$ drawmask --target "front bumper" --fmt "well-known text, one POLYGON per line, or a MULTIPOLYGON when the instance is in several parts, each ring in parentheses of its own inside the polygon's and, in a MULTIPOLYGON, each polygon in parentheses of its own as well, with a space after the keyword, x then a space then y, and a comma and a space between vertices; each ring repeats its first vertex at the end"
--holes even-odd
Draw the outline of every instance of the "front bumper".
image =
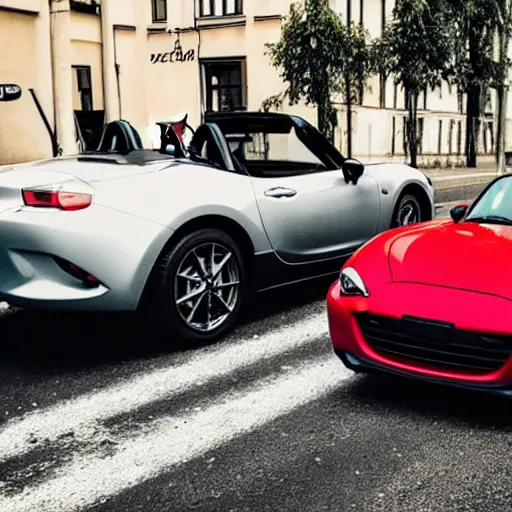
POLYGON ((488 384, 479 385, 470 382, 454 381, 446 379, 439 379, 404 371, 355 356, 351 353, 337 350, 339 351, 334 351, 347 368, 357 373, 368 373, 383 374, 426 382, 432 384, 491 394, 512 398, 512 385, 488 384))
POLYGON ((401 320, 403 315, 440 321, 454 323, 458 329, 474 332, 512 336, 512 329, 509 320, 512 316, 512 302, 499 298, 475 293, 429 286, 397 283, 384 284, 379 290, 372 290, 372 296, 367 299, 360 297, 339 297, 339 284, 335 283, 330 289, 327 297, 329 326, 333 349, 344 361, 350 367, 357 371, 366 370, 385 371, 429 381, 487 390, 512 388, 512 357, 508 357, 499 368, 489 371, 470 371, 463 367, 456 369, 411 360, 384 353, 366 340, 356 317, 361 313, 368 313, 401 320))

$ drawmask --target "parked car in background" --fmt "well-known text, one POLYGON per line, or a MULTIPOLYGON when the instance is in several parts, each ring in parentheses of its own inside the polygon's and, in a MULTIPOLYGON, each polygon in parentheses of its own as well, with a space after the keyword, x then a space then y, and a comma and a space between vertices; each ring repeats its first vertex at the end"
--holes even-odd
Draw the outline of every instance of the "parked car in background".
POLYGON ((107 125, 98 150, 74 157, 52 159, 25 169, 0 174, 0 298, 15 305, 66 310, 107 311, 142 310, 156 330, 172 342, 179 339, 195 345, 214 342, 236 325, 246 308, 249 294, 338 272, 341 262, 375 235, 389 228, 432 219, 434 213, 433 190, 430 181, 418 170, 399 164, 366 165, 345 157, 308 122, 293 115, 243 112, 214 114, 195 133, 188 148, 177 133, 164 127, 161 151, 144 150, 138 133, 128 122, 120 121, 107 125))
POLYGON ((328 294, 329 325, 334 350, 348 367, 356 371, 384 372, 419 379, 512 396, 512 275, 509 262, 512 251, 512 176, 506 175, 490 183, 471 206, 461 205, 451 210, 451 218, 388 231, 373 239, 348 260, 342 270, 339 281, 333 285, 328 294))

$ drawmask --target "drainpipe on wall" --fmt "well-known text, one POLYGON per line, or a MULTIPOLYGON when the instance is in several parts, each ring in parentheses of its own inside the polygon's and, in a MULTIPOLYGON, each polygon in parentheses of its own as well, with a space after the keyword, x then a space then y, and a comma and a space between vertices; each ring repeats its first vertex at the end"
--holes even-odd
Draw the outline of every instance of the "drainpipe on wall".
POLYGON ((197 58, 199 78, 199 91, 200 113, 200 124, 204 124, 204 114, 205 110, 204 97, 204 81, 203 68, 201 64, 201 32, 198 26, 197 22, 198 14, 197 9, 198 3, 194 1, 194 30, 197 36, 197 58))
POLYGON ((36 108, 47 130, 51 140, 53 157, 58 155, 58 145, 55 133, 55 118, 53 88, 52 61, 50 6, 50 2, 42 2, 40 13, 36 20, 37 46, 37 58, 39 66, 39 72, 36 79, 35 88, 29 90, 34 100, 36 108))
POLYGON ((69 0, 50 0, 51 47, 52 57, 53 92, 54 99, 55 127, 60 153, 64 155, 71 155, 76 154, 78 150, 76 142, 74 110, 73 112, 72 79, 71 36, 70 4, 69 0))
POLYGON ((105 119, 106 123, 120 119, 120 103, 118 95, 117 73, 115 55, 114 27, 111 21, 110 3, 109 0, 102 0, 100 8, 101 22, 103 61, 103 85, 104 97, 105 119))

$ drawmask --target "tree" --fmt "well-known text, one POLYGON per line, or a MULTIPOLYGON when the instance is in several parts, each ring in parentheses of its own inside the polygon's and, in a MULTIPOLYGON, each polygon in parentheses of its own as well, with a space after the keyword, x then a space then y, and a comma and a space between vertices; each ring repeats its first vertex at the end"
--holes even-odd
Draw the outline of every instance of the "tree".
POLYGON ((282 27, 280 41, 267 45, 272 65, 280 70, 280 76, 288 85, 286 91, 270 98, 263 103, 262 108, 280 105, 287 96, 291 106, 302 100, 308 105, 314 105, 317 109, 318 128, 326 136, 332 140, 337 122, 337 113, 334 103, 335 96, 341 93, 347 85, 355 98, 361 80, 366 82, 372 71, 371 50, 368 31, 356 25, 345 26, 340 16, 331 9, 328 0, 306 0, 305 5, 291 4, 288 18, 282 27))
POLYGON ((448 75, 453 55, 453 36, 449 22, 450 13, 444 0, 397 0, 393 10, 392 19, 388 24, 381 38, 375 42, 374 49, 378 69, 386 76, 392 76, 397 84, 401 84, 405 91, 407 115, 406 130, 406 140, 409 153, 411 166, 416 167, 419 143, 417 110, 419 97, 425 90, 437 88, 448 75))
POLYGON ((449 73, 452 83, 456 84, 460 92, 466 95, 466 140, 465 145, 466 163, 467 167, 477 167, 478 137, 480 129, 480 121, 482 108, 485 104, 488 90, 495 85, 497 76, 497 67, 493 58, 497 23, 497 10, 492 8, 488 0, 446 0, 451 9, 451 24, 453 37, 455 42, 454 49, 453 65, 449 73))
POLYGON ((506 120, 508 93, 508 88, 510 87, 509 72, 512 63, 508 55, 508 51, 512 34, 512 0, 492 0, 491 3, 494 9, 499 39, 499 60, 496 70, 495 85, 497 92, 498 121, 496 155, 498 170, 498 174, 503 174, 505 171, 505 152, 506 130, 506 120))

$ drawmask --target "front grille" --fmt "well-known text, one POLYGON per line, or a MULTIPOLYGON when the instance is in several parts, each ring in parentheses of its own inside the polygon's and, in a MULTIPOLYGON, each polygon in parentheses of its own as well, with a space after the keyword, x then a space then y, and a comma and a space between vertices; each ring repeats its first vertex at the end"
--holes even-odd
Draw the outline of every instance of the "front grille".
POLYGON ((408 317, 399 319, 362 313, 357 315, 357 320, 365 341, 376 353, 398 362, 414 364, 427 368, 477 374, 488 373, 499 369, 504 365, 512 351, 512 336, 488 334, 457 329, 452 325, 408 317))

